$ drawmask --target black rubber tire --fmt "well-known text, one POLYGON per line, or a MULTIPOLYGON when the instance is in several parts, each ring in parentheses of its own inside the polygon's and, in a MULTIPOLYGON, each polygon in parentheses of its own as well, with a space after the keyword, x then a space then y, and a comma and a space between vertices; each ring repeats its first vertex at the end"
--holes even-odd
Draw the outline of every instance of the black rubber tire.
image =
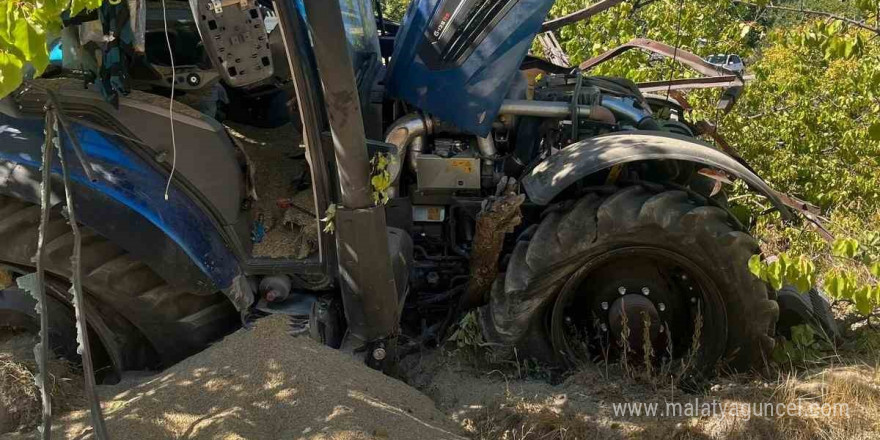
POLYGON ((576 201, 561 204, 548 210, 533 237, 517 243, 506 270, 495 283, 488 304, 480 310, 484 336, 488 341, 517 347, 528 354, 548 362, 558 362, 559 358, 553 348, 547 328, 547 316, 563 284, 590 259, 610 250, 631 246, 647 246, 664 249, 689 258, 711 279, 722 299, 727 321, 727 341, 704 341, 710 344, 720 344, 723 350, 717 350, 730 367, 740 370, 764 367, 775 344, 774 331, 779 312, 773 291, 750 273, 747 262, 758 250, 757 242, 749 235, 734 228, 723 209, 699 204, 682 191, 650 191, 640 186, 630 186, 605 196, 590 194, 576 201))
POLYGON ((791 339, 791 327, 806 324, 812 326, 823 338, 833 343, 841 337, 838 327, 832 316, 831 306, 827 299, 820 294, 817 289, 813 288, 806 294, 802 294, 794 286, 784 286, 778 292, 778 300, 780 311, 780 317, 777 323, 777 333, 782 336, 791 339))
MULTIPOLYGON (((111 339, 102 341, 106 350, 114 352, 120 370, 151 369, 170 365, 205 348, 209 344, 238 327, 239 315, 223 294, 198 295, 170 285, 143 263, 135 259, 119 247, 83 226, 81 261, 84 288, 89 306, 96 321, 100 320, 106 337, 108 332, 111 339)), ((0 196, 0 262, 31 271, 33 266, 32 259, 36 252, 40 210, 36 205, 6 196, 0 196)), ((62 283, 69 279, 71 272, 70 257, 73 245, 73 237, 70 227, 57 210, 53 210, 48 226, 44 250, 47 277, 62 283)), ((60 300, 69 304, 69 296, 60 300)))

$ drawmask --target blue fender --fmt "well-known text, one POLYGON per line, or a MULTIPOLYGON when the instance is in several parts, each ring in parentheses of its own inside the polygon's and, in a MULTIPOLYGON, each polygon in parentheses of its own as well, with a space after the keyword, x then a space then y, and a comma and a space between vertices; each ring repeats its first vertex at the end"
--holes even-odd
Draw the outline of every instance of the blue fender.
MULTIPOLYGON (((79 140, 96 178, 94 182, 88 180, 79 161, 74 161, 71 171, 77 215, 82 223, 115 243, 148 265, 169 283, 209 294, 221 289, 238 307, 243 304, 231 297, 239 290, 241 266, 220 231, 221 226, 178 184, 171 184, 166 201, 165 192, 168 173, 157 164, 135 150, 125 139, 79 123, 72 123, 70 129, 79 140)), ((40 118, 15 118, 0 112, 0 192, 39 204, 41 149, 44 143, 44 120, 40 118)), ((63 202, 60 162, 54 161, 52 169, 53 177, 59 178, 51 201, 53 205, 63 202)), ((75 158, 69 139, 63 136, 62 145, 70 158, 75 158)))
POLYGON ((756 174, 730 156, 701 141, 688 137, 665 132, 649 131, 634 131, 632 132, 607 134, 587 139, 568 146, 533 168, 522 181, 524 189, 532 202, 541 205, 547 205, 561 192, 572 184, 592 174, 616 165, 637 161, 654 160, 675 160, 688 161, 720 169, 730 173, 746 182, 749 186, 767 197, 786 219, 791 217, 790 212, 773 189, 756 174))

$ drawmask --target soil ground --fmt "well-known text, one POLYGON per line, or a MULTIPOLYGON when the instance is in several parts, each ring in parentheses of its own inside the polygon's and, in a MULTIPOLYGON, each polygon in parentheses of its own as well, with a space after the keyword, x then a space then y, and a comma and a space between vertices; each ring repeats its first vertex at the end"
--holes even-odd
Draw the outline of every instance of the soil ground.
MULTIPOLYGON (((872 439, 880 436, 880 371, 876 356, 859 360, 844 352, 836 355, 840 363, 805 364, 800 368, 765 377, 756 374, 724 375, 688 393, 661 374, 649 375, 635 367, 585 365, 573 374, 561 376, 530 363, 487 364, 479 358, 489 348, 458 347, 432 349, 403 358, 401 378, 413 387, 372 370, 341 352, 318 345, 306 337, 290 337, 285 317, 268 317, 257 322, 254 330, 241 330, 208 349, 156 375, 133 374, 117 385, 99 387, 110 437, 114 439, 181 438, 218 439, 437 439, 456 438, 521 440, 532 439, 745 439, 768 438, 805 439, 872 439), (662 415, 668 403, 724 407, 722 412, 708 413, 698 408, 694 414, 662 415), (782 404, 788 412, 780 417, 742 413, 742 405, 782 404), (621 404, 658 404, 660 415, 619 414, 621 404), (847 404, 846 413, 841 406, 831 415, 811 414, 810 406, 847 404), (791 415, 790 405, 802 413, 791 415)), ((92 439, 87 412, 75 410, 56 417, 55 438, 92 439)), ((871 328, 851 337, 860 353, 879 354, 880 336, 871 328)), ((31 425, 6 437, 12 440, 37 438, 31 425)))

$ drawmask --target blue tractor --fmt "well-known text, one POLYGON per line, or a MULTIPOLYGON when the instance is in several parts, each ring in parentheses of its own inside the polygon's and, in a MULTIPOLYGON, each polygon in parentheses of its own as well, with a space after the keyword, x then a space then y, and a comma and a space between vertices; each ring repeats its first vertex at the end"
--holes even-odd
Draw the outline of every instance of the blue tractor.
MULTIPOLYGON (((77 78, 35 78, 0 103, 0 265, 13 280, 33 271, 40 214, 41 150, 45 142, 47 103, 63 116, 60 149, 73 152, 74 138, 82 149, 82 162, 71 168, 73 202, 84 233, 81 259, 93 356, 106 381, 128 369, 161 368, 192 354, 253 318, 270 313, 290 314, 293 328, 333 347, 352 352, 374 368, 387 369, 404 353, 440 341, 464 313, 476 312, 485 340, 560 367, 650 343, 658 357, 683 357, 694 345, 697 372, 710 372, 720 361, 740 370, 763 365, 774 345, 774 331, 779 313, 775 292, 748 271, 748 258, 759 252, 757 242, 730 211, 716 181, 737 178, 765 197, 787 218, 789 199, 774 191, 740 159, 696 138, 699 131, 676 101, 649 95, 627 79, 592 76, 527 55, 553 0, 414 0, 400 25, 381 20, 370 1, 277 0, 272 2, 190 0, 191 11, 214 70, 230 84, 242 83, 281 67, 269 56, 266 23, 274 19, 294 88, 299 132, 285 133, 282 151, 264 157, 242 148, 242 134, 189 107, 160 96, 133 91, 111 100, 77 78), (260 203, 286 207, 273 226, 255 207, 260 203), (257 252, 278 231, 288 234, 276 253, 257 252), (264 187, 280 187, 289 198, 261 195, 264 187)), ((75 357, 69 285, 72 238, 62 213, 63 193, 51 194, 45 249, 52 349, 75 357)), ((33 299, 11 284, 0 292, 0 325, 37 328, 33 299)), ((61 168, 55 163, 51 176, 60 179, 61 168)))

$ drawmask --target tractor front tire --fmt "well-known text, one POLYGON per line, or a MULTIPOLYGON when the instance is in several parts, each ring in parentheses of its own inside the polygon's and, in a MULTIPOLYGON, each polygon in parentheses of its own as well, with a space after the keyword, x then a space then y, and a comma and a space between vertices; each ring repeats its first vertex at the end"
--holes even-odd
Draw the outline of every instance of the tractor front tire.
POLYGON ((547 210, 535 232, 517 243, 505 272, 494 284, 489 301, 480 311, 484 335, 488 341, 513 346, 540 360, 557 363, 577 356, 569 329, 577 326, 593 340, 612 337, 622 318, 625 325, 643 316, 655 320, 649 331, 654 339, 672 341, 673 328, 682 336, 697 337, 699 370, 713 371, 720 361, 738 371, 764 367, 774 346, 774 330, 779 311, 773 291, 749 272, 747 261, 759 251, 757 242, 745 232, 737 230, 725 211, 691 198, 686 192, 658 190, 636 185, 608 194, 591 193, 578 200, 556 205, 547 210), (695 318, 701 321, 696 330, 695 318))

